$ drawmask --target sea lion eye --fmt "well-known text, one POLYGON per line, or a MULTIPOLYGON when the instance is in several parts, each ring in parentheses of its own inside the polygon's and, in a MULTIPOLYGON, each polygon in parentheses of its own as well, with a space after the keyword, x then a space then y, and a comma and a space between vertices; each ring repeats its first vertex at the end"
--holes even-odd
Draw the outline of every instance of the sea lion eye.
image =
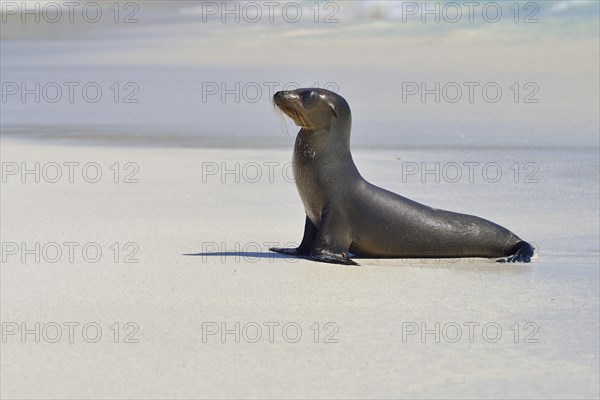
POLYGON ((305 91, 300 94, 300 96, 302 100, 305 105, 311 104, 313 102, 317 99, 318 95, 314 90, 309 90, 311 91, 305 91))

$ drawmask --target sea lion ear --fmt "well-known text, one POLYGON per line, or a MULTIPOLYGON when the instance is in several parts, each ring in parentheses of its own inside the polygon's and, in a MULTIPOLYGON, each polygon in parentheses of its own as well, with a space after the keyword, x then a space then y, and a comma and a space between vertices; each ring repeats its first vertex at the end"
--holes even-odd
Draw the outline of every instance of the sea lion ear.
POLYGON ((337 114, 334 106, 330 104, 330 107, 336 119, 338 118, 338 115, 337 114))

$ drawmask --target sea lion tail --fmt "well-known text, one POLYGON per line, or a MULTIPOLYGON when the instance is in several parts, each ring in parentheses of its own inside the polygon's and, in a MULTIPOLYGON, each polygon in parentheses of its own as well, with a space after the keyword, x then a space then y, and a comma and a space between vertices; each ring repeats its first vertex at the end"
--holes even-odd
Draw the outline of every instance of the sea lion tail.
POLYGON ((497 261, 500 262, 511 262, 513 263, 518 262, 522 262, 526 263, 530 262, 535 253, 535 250, 533 246, 527 242, 523 241, 519 241, 510 251, 510 255, 506 258, 497 261))

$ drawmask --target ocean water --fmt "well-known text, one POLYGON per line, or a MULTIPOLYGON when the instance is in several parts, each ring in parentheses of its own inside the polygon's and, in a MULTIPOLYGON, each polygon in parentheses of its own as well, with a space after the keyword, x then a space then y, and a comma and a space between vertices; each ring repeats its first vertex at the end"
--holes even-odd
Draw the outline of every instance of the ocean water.
POLYGON ((142 145, 286 147, 290 143, 272 110, 271 95, 277 90, 302 86, 321 86, 343 93, 355 112, 353 142, 356 146, 453 145, 502 145, 529 146, 537 144, 598 146, 598 56, 572 60, 586 69, 562 73, 535 69, 544 64, 533 57, 546 57, 549 64, 582 54, 567 52, 581 41, 597 40, 599 3, 595 1, 481 2, 471 10, 464 2, 355 1, 281 2, 277 8, 251 7, 242 2, 121 2, 117 8, 103 2, 99 21, 91 23, 96 9, 75 8, 71 20, 62 2, 0 2, 3 22, 0 55, 2 90, 0 127, 4 136, 69 141, 142 145), (418 94, 403 102, 406 81, 427 86, 457 84, 462 92, 461 102, 419 100, 418 94), (498 103, 485 102, 480 91, 473 103, 466 99, 468 81, 499 86, 503 96, 498 103), (502 56, 491 65, 476 59, 478 65, 460 59, 473 56, 472 44, 482 43, 502 56), (531 46, 533 64, 514 54, 513 45, 531 46), (553 45, 534 55, 539 42, 555 42, 566 54, 553 54, 553 45), (23 4, 29 4, 30 14, 22 13, 23 4), (516 96, 515 82, 518 86, 518 104, 510 100, 516 96), (529 94, 536 103, 523 104, 529 94), (455 50, 445 50, 450 42, 455 50))
POLYGON ((515 67, 510 45, 530 42, 533 51, 538 41, 572 41, 573 47, 582 39, 593 40, 598 30, 598 1, 483 2, 471 11, 463 3, 443 2, 406 2, 396 1, 284 2, 276 9, 258 8, 258 14, 241 2, 138 2, 135 7, 121 2, 117 13, 104 4, 99 22, 90 23, 77 8, 71 22, 63 6, 62 16, 55 24, 47 21, 58 17, 47 5, 61 2, 36 2, 40 14, 20 14, 22 3, 2 1, 2 36, 1 40, 2 104, 0 128, 6 137, 71 140, 87 143, 109 142, 139 145, 238 146, 242 137, 246 147, 285 146, 289 144, 272 110, 271 95, 279 89, 313 85, 330 88, 344 94, 355 111, 353 144, 368 146, 455 144, 466 145, 512 144, 525 146, 541 142, 559 145, 584 144, 597 146, 597 65, 591 65, 579 81, 565 82, 573 77, 515 67), (401 101, 404 80, 429 84, 472 81, 497 82, 505 93, 501 102, 492 104, 483 101, 437 102, 401 101), (418 59, 443 49, 446 41, 471 43, 483 40, 510 56, 504 61, 511 71, 510 75, 496 62, 493 73, 487 75, 481 66, 460 65, 460 59, 471 52, 467 47, 445 55, 443 59, 418 59), (539 87, 538 105, 511 104, 512 86, 518 80, 525 97, 525 84, 532 81, 539 87), (380 40, 407 41, 408 47, 366 54, 370 44, 380 40), (320 61, 342 43, 346 49, 328 57, 345 60, 335 65, 320 61), (576 101, 576 109, 564 113, 561 98, 576 101), (282 64, 280 48, 291 49, 293 58, 282 64), (295 5, 300 4, 301 18, 293 22, 295 5), (317 60, 312 60, 313 47, 323 48, 317 60), (453 61, 446 69, 439 62, 453 61), (227 54, 245 54, 232 59, 227 54), (141 51, 142 57, 128 56, 141 51), (411 56, 415 48, 422 54, 411 56))

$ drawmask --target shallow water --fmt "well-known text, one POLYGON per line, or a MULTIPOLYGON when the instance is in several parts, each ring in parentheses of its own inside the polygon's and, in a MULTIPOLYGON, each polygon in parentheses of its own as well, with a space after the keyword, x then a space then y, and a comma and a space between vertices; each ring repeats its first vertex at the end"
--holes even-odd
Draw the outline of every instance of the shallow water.
MULTIPOLYGON (((285 146, 287 142, 272 111, 271 96, 277 90, 305 85, 330 88, 346 96, 354 113, 354 144, 384 147, 403 145, 441 145, 598 146, 598 105, 597 2, 535 2, 536 23, 515 23, 509 3, 499 3, 504 13, 499 23, 488 23, 480 16, 472 22, 463 19, 456 23, 430 21, 423 23, 421 10, 409 12, 407 2, 336 2, 337 23, 316 23, 308 15, 312 2, 302 2, 305 17, 292 24, 281 18, 253 23, 218 20, 219 14, 203 16, 202 10, 208 6, 186 1, 173 3, 143 2, 135 12, 136 23, 112 23, 113 12, 106 7, 100 23, 88 23, 75 15, 75 22, 33 23, 31 16, 23 24, 18 15, 10 15, 3 27, 1 58, 3 92, 0 126, 4 135, 56 139, 94 144, 100 142, 143 145, 208 146, 285 146), (437 95, 405 95, 413 82, 428 90, 440 84, 437 95), (482 87, 491 83, 502 91, 496 102, 485 101, 482 87), (472 102, 466 82, 478 82, 472 102), (578 48, 581 41, 592 41, 591 47, 578 48), (476 51, 496 49, 477 58, 476 51)), ((320 2, 318 9, 324 13, 331 2, 320 2)), ((523 13, 527 3, 517 3, 523 13)))

